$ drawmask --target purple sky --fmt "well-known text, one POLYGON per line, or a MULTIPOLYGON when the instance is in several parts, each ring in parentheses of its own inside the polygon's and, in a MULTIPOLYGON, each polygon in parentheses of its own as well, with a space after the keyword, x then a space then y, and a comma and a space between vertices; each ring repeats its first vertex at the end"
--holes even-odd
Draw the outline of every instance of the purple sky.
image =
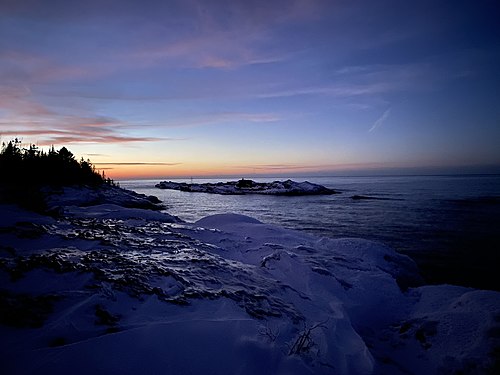
POLYGON ((500 172, 500 6, 498 1, 335 1, 319 0, 215 1, 187 0, 177 1, 70 0, 0 1, 0 138, 4 142, 17 137, 30 144, 66 146, 79 157, 89 158, 113 177, 162 177, 182 175, 322 174, 372 171, 421 172, 500 172))

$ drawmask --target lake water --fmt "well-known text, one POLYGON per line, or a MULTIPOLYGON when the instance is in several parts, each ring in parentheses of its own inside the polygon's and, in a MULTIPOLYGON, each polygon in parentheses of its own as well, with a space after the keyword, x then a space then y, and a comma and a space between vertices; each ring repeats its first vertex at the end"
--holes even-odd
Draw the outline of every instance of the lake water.
MULTIPOLYGON (((205 216, 220 213, 234 212, 254 217, 262 221, 333 238, 356 237, 380 241, 402 253, 409 255, 417 262, 428 283, 449 283, 500 290, 500 277, 497 272, 500 264, 500 175, 486 176, 417 176, 379 177, 324 177, 292 178, 297 181, 307 180, 337 190, 340 194, 324 196, 304 196, 298 197, 251 195, 240 195, 228 196, 157 189, 153 186, 160 180, 144 180, 120 181, 120 186, 141 193, 158 196, 167 205, 167 212, 187 221, 195 221, 205 216), (378 199, 353 200, 353 195, 361 195, 378 199)), ((222 180, 207 180, 195 179, 194 182, 217 182, 222 180)), ((256 181, 272 181, 274 178, 256 179, 256 181)), ((174 180, 188 182, 192 180, 174 180)))

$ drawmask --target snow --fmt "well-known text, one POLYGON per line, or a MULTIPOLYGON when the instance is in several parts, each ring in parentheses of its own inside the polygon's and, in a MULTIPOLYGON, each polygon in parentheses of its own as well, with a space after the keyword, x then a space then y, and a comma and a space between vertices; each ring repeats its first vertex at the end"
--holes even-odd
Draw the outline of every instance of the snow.
POLYGON ((5 205, 0 207, 0 358, 3 373, 34 374, 140 373, 213 374, 328 374, 490 372, 497 366, 500 323, 500 293, 447 285, 423 286, 416 267, 412 260, 379 243, 354 238, 340 239, 319 238, 312 235, 267 224, 246 216, 233 214, 213 215, 192 223, 185 223, 165 213, 133 207, 125 201, 98 199, 90 206, 87 194, 68 190, 53 204, 59 207, 59 216, 52 218, 5 205))
POLYGON ((279 195, 316 195, 335 194, 336 192, 321 185, 311 183, 307 181, 301 182, 296 182, 291 180, 281 181, 276 181, 269 183, 260 183, 249 180, 243 180, 214 183, 191 183, 191 184, 168 181, 163 181, 155 185, 157 188, 164 189, 178 190, 188 192, 194 192, 228 195, 256 194, 279 195))
POLYGON ((64 215, 70 217, 92 218, 107 219, 119 219, 123 220, 130 219, 136 219, 151 220, 163 222, 168 222, 172 223, 181 221, 179 219, 173 216, 160 212, 134 208, 130 208, 119 206, 115 204, 101 204, 87 207, 68 206, 63 209, 64 215))
POLYGON ((123 207, 148 209, 157 210, 164 208, 159 202, 156 197, 148 197, 143 194, 113 186, 103 186, 98 188, 94 188, 78 186, 62 187, 58 192, 51 189, 46 189, 45 193, 47 196, 46 201, 48 207, 54 209, 58 207, 64 207, 72 205, 83 206, 91 206, 99 204, 115 204, 123 207))

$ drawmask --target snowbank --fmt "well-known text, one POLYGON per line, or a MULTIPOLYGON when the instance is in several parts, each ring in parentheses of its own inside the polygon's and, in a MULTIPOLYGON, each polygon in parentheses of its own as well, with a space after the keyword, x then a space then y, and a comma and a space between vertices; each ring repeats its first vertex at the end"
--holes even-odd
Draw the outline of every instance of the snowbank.
POLYGON ((410 259, 380 244, 358 239, 326 239, 266 224, 246 216, 231 214, 210 216, 195 223, 182 223, 158 212, 120 207, 109 203, 88 207, 64 206, 59 219, 49 219, 9 206, 0 206, 2 216, 0 232, 0 359, 4 373, 37 374, 139 373, 218 374, 332 374, 474 372, 479 373, 493 371, 499 342, 500 293, 452 286, 420 286, 416 267, 410 259), (32 219, 33 228, 26 225, 32 219))

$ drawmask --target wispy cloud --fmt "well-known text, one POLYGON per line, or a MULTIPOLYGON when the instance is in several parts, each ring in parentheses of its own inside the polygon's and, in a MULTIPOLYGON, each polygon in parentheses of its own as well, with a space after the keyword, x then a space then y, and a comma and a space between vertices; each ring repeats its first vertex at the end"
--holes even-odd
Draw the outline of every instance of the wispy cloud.
POLYGON ((169 139, 156 137, 130 135, 130 130, 134 126, 115 118, 95 114, 88 110, 82 109, 75 109, 71 115, 57 108, 51 107, 45 104, 28 89, 9 86, 2 86, 0 96, 0 135, 7 137, 27 137, 30 141, 43 145, 81 143, 115 143, 148 142, 169 139))
POLYGON ((259 164, 255 165, 245 165, 235 166, 235 168, 249 169, 253 170, 264 171, 293 171, 302 170, 300 171, 315 170, 322 169, 328 166, 323 165, 310 165, 288 164, 259 164))
POLYGON ((42 145, 84 143, 119 143, 142 142, 150 142, 162 140, 173 140, 168 138, 141 136, 136 136, 129 134, 128 130, 131 126, 118 120, 97 116, 93 118, 89 117, 72 116, 57 114, 53 114, 48 118, 36 116, 28 116, 26 112, 18 114, 12 114, 7 118, 0 122, 0 135, 6 137, 17 137, 21 138, 26 137, 32 142, 42 145))
POLYGON ((368 131, 371 132, 383 125, 383 124, 387 119, 389 116, 391 112, 391 108, 386 109, 383 114, 376 120, 368 131))
POLYGON ((202 32, 192 35, 186 35, 177 40, 155 40, 148 44, 139 46, 131 50, 122 50, 116 58, 130 62, 130 66, 147 68, 162 65, 160 66, 199 68, 230 69, 249 65, 268 64, 280 62, 286 59, 289 55, 284 51, 274 50, 268 51, 262 50, 259 46, 264 43, 267 37, 263 30, 254 29, 246 32, 242 27, 225 29, 211 25, 202 32))
POLYGON ((101 143, 105 144, 116 143, 149 142, 164 140, 169 140, 164 138, 146 137, 137 137, 125 135, 116 135, 108 131, 104 131, 103 134, 96 134, 82 130, 68 131, 45 129, 22 129, 16 130, 0 129, 0 136, 15 137, 19 138, 28 137, 31 142, 36 143, 41 146, 54 145, 60 145, 82 143, 92 143, 97 144, 101 143))
POLYGON ((70 135, 66 136, 53 136, 55 137, 46 136, 40 139, 38 142, 41 145, 64 144, 86 143, 91 144, 97 144, 101 143, 105 144, 118 143, 146 142, 150 142, 164 140, 163 138, 143 137, 119 136, 108 135, 102 136, 84 136, 80 135, 74 136, 70 135))
POLYGON ((206 113, 195 116, 185 117, 181 120, 177 120, 165 122, 161 125, 156 125, 154 126, 173 127, 192 127, 221 124, 234 123, 270 123, 280 121, 284 119, 283 114, 273 113, 261 113, 239 112, 221 112, 219 113, 206 113))
POLYGON ((198 68, 229 69, 250 65, 281 62, 290 57, 290 43, 280 43, 275 31, 284 25, 295 25, 314 20, 324 14, 320 10, 325 6, 322 0, 297 0, 253 1, 249 2, 232 0, 215 2, 208 6, 203 0, 182 0, 173 13, 169 12, 165 15, 168 20, 153 17, 150 23, 138 32, 145 35, 138 44, 121 51, 120 61, 129 61, 132 65, 145 67, 162 66, 198 68), (172 17, 179 19, 172 23, 172 17))
POLYGON ((97 166, 99 165, 112 166, 142 166, 140 165, 147 166, 157 166, 161 165, 166 166, 174 166, 179 165, 184 163, 176 163, 156 162, 100 162, 96 163, 92 163, 97 166))
POLYGON ((15 87, 23 86, 27 87, 34 84, 49 83, 59 83, 71 80, 96 78, 111 72, 111 67, 105 64, 99 65, 74 61, 72 62, 63 62, 58 56, 49 56, 33 52, 19 52, 13 47, 0 52, 0 76, 1 82, 5 85, 11 85, 15 87))
POLYGON ((307 95, 316 95, 338 97, 340 98, 375 94, 391 91, 396 87, 394 84, 385 82, 375 82, 377 83, 361 84, 337 84, 339 85, 334 84, 327 86, 313 86, 283 90, 269 91, 271 92, 256 95, 258 98, 289 97, 307 95))
POLYGON ((259 98, 289 97, 300 96, 327 96, 335 98, 364 97, 374 97, 383 94, 404 91, 415 91, 425 89, 432 89, 445 80, 455 78, 440 67, 429 63, 410 63, 406 64, 385 64, 345 66, 336 70, 327 83, 309 82, 303 80, 294 82, 293 78, 288 80, 285 86, 276 85, 272 87, 266 87, 266 91, 255 95, 259 98))

